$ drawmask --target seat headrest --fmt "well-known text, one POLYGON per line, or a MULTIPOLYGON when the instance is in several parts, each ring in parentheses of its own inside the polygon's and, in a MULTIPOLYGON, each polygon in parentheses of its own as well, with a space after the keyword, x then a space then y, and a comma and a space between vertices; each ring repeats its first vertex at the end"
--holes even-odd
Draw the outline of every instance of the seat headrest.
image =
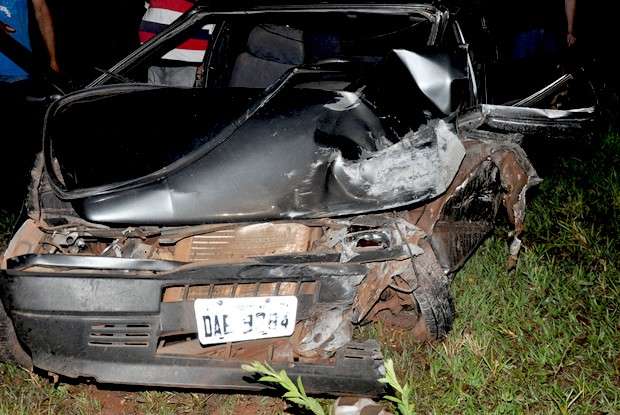
POLYGON ((304 58, 303 31, 286 26, 278 25, 266 24, 254 27, 248 37, 247 47, 249 52, 256 57, 284 64, 295 65, 303 64, 304 58))

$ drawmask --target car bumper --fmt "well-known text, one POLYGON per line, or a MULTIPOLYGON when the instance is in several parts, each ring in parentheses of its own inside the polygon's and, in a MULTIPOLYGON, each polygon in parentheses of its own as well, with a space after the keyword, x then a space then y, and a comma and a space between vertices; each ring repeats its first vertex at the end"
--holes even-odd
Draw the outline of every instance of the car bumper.
MULTIPOLYGON (((231 357, 232 345, 228 345, 228 355, 207 355, 195 339, 196 325, 193 309, 193 297, 211 295, 215 287, 232 285, 236 291, 243 284, 246 295, 255 284, 257 293, 264 287, 285 287, 298 298, 297 324, 324 314, 324 310, 350 307, 359 284, 368 270, 361 264, 216 265, 196 267, 182 267, 164 272, 79 269, 55 271, 41 267, 30 267, 27 271, 14 262, 7 271, 1 271, 2 299, 11 315, 19 339, 31 355, 35 367, 65 376, 88 378, 104 383, 196 388, 257 390, 266 388, 248 373, 241 370, 241 364, 253 359, 231 357), (167 339, 189 339, 179 347, 163 347, 167 339), (168 293, 186 292, 170 300, 168 293)), ((302 376, 307 391, 315 393, 372 395, 381 394, 382 386, 376 381, 383 373, 382 357, 376 341, 354 342, 348 341, 327 358, 272 361, 274 367, 286 369, 291 377, 302 376)), ((269 348, 269 342, 257 343, 258 348, 269 348)))

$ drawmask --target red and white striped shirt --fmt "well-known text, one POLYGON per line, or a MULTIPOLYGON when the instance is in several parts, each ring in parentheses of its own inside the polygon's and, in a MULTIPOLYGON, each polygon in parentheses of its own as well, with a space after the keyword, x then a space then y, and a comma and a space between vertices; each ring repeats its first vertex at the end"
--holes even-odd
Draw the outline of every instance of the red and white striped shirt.
MULTIPOLYGON (((187 0, 150 0, 149 6, 142 20, 139 34, 141 43, 148 41, 164 30, 181 15, 193 7, 193 3, 187 0)), ((210 38, 214 28, 214 24, 209 24, 193 32, 190 38, 185 40, 174 49, 164 55, 161 59, 193 63, 201 63, 208 48, 210 38)))

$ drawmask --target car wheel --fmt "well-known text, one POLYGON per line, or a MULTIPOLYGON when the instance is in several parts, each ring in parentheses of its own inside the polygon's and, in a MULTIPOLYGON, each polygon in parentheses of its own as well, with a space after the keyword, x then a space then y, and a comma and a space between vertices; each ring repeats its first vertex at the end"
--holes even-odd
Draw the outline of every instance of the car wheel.
POLYGON ((0 362, 11 363, 17 364, 27 369, 32 369, 32 361, 30 357, 23 349, 19 343, 12 322, 8 316, 1 301, 0 302, 0 362))
MULTIPOLYGON (((415 278, 417 279, 412 294, 417 304, 419 313, 421 317, 420 322, 424 324, 428 335, 428 340, 443 340, 451 329, 455 312, 451 294, 449 289, 450 285, 450 279, 438 262, 436 257, 430 245, 425 244, 424 249, 424 253, 415 258, 415 278)), ((415 329, 419 333, 423 332, 422 326, 415 329)))

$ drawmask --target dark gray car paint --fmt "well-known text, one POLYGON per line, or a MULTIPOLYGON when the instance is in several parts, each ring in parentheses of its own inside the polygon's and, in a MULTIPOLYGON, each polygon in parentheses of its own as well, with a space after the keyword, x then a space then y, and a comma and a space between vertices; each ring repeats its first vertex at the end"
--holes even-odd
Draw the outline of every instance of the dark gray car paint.
MULTIPOLYGON (((414 120, 421 117, 424 99, 447 112, 454 83, 462 79, 462 72, 455 69, 445 69, 439 83, 429 82, 429 67, 444 67, 450 62, 437 56, 424 56, 403 50, 395 52, 399 59, 391 61, 402 66, 411 78, 410 85, 380 85, 376 89, 395 88, 377 100, 362 87, 357 91, 329 91, 287 88, 295 73, 286 76, 247 111, 206 144, 181 160, 148 178, 138 178, 142 183, 113 186, 109 191, 91 192, 72 203, 85 219, 99 223, 152 225, 178 225, 292 218, 312 218, 356 214, 405 206, 437 196, 445 191, 456 173, 464 154, 464 149, 455 133, 443 121, 434 121, 426 125, 411 125, 408 133, 401 137, 383 120, 388 115, 382 108, 409 101, 402 116, 414 120), (426 63, 419 68, 410 64, 412 59, 426 63)), ((89 100, 107 95, 105 87, 60 100, 50 111, 46 125, 54 124, 54 115, 71 110, 71 105, 88 105, 89 100)), ((117 93, 118 87, 110 87, 108 118, 117 106, 122 108, 123 96, 133 93, 130 86, 117 93)), ((46 137, 48 171, 54 171, 54 162, 50 156, 54 149, 54 140, 63 140, 62 132, 55 137, 46 137)), ((56 187, 63 197, 61 178, 56 177, 56 187)), ((150 102, 143 105, 165 105, 165 102, 150 102)), ((135 95, 145 88, 138 85, 135 95)))

